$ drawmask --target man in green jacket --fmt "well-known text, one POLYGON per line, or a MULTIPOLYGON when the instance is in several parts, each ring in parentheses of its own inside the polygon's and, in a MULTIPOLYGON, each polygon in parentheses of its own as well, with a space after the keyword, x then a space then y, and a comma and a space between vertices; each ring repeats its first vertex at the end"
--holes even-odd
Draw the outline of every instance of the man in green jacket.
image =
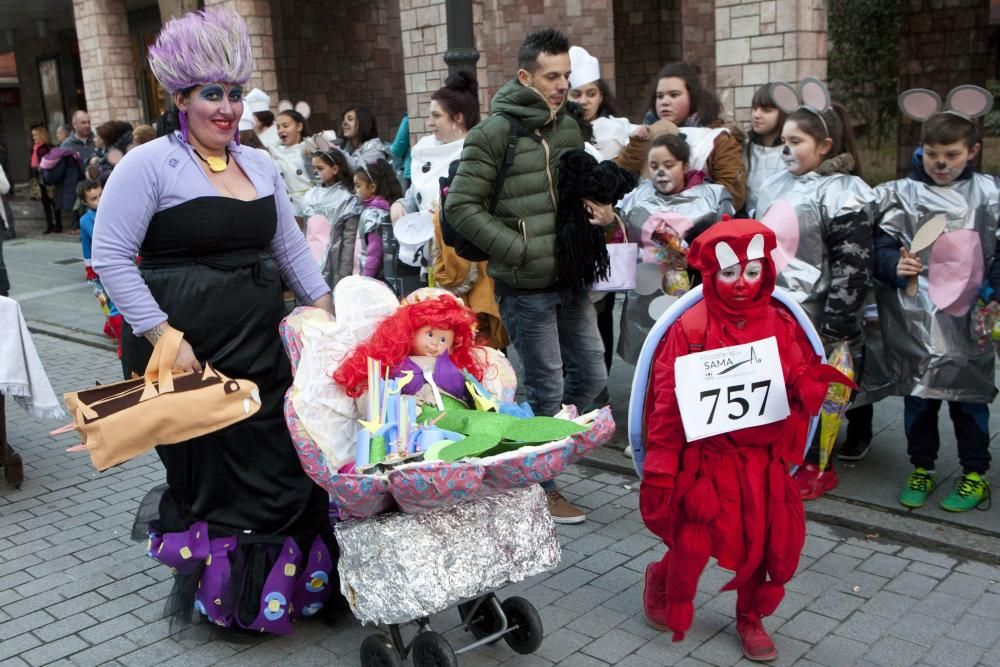
MULTIPOLYGON (((556 168, 563 153, 584 146, 578 123, 561 112, 569 90, 570 59, 568 38, 552 28, 530 34, 519 49, 517 77, 503 86, 491 101, 493 114, 473 128, 466 137, 458 171, 451 183, 445 205, 446 219, 457 232, 489 255, 488 272, 493 279, 502 320, 523 365, 522 383, 533 411, 540 415, 554 415, 564 402, 585 410, 607 382, 603 343, 598 331, 595 310, 587 295, 566 298, 560 294, 555 251, 557 217, 556 168), (518 140, 513 164, 509 167, 494 208, 490 201, 506 151, 511 124, 505 116, 515 118, 525 135, 518 140)), ((567 502, 551 483, 542 484, 548 494, 550 512, 557 523, 580 523, 586 515, 567 502)))

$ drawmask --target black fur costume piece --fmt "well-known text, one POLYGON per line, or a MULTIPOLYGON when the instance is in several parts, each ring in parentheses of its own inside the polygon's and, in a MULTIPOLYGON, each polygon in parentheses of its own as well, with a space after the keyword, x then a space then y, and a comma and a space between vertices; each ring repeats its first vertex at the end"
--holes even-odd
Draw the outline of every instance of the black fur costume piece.
POLYGON ((595 281, 608 278, 610 264, 603 228, 590 224, 588 211, 582 200, 586 197, 599 204, 615 204, 634 187, 636 178, 610 161, 598 162, 583 149, 566 152, 560 159, 558 176, 558 217, 555 249, 560 288, 565 292, 576 294, 588 291, 595 281))

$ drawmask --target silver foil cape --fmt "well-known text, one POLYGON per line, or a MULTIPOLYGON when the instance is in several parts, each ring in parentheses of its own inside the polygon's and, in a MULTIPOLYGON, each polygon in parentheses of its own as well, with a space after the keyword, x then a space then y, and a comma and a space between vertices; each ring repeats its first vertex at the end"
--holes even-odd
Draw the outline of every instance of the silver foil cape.
POLYGON ((540 486, 528 487, 420 514, 381 514, 366 520, 342 522, 334 528, 340 548, 339 572, 342 592, 349 602, 356 617, 364 623, 402 623, 439 612, 461 601, 554 568, 560 561, 561 547, 540 486))
POLYGON ((339 277, 335 273, 338 266, 338 260, 347 263, 348 269, 353 260, 353 246, 357 232, 356 221, 351 223, 350 219, 361 215, 362 207, 356 196, 343 186, 334 186, 328 187, 316 186, 307 191, 302 200, 302 216, 321 215, 328 219, 332 226, 330 237, 327 241, 323 262, 321 269, 324 279, 331 288, 336 284, 339 277), (345 242, 350 250, 346 253, 342 251, 345 242))
MULTIPOLYGON (((794 208, 798 220, 799 240, 795 256, 777 277, 777 285, 787 290, 803 308, 817 329, 821 327, 824 310, 831 288, 831 269, 825 240, 831 230, 833 218, 867 210, 873 218, 876 207, 876 194, 862 179, 845 174, 821 175, 815 172, 796 177, 786 170, 771 177, 762 185, 757 208, 758 220, 768 216, 769 209, 781 199, 794 208)), ((763 220, 770 227, 775 228, 768 220, 763 220)))
MULTIPOLYGON (((725 214, 734 215, 731 194, 720 185, 710 184, 697 185, 674 195, 660 195, 649 180, 645 180, 622 200, 617 207, 625 223, 629 241, 642 245, 642 227, 649 217, 656 213, 667 212, 683 215, 694 224, 706 221, 717 221, 725 214)), ((654 322, 649 313, 649 306, 662 292, 642 296, 633 290, 626 293, 620 324, 621 333, 617 350, 622 359, 631 364, 636 364, 642 345, 654 322)))
MULTIPOLYGON (((991 403, 997 392, 994 383, 994 353, 992 345, 985 350, 979 350, 970 333, 971 311, 963 317, 952 316, 938 309, 929 298, 926 267, 918 279, 919 287, 916 297, 909 297, 903 289, 896 289, 877 283, 876 289, 888 367, 901 394, 933 399, 979 403, 991 403)), ((998 219, 1000 215, 1000 185, 995 177, 977 173, 969 179, 957 181, 949 186, 941 187, 903 178, 877 187, 883 213, 880 228, 908 248, 917 229, 937 213, 945 213, 949 219, 944 232, 966 229, 977 230, 981 240, 985 276, 989 271, 996 247, 998 219)), ((929 267, 931 249, 918 253, 923 266, 929 267)))
POLYGON ((747 176, 745 209, 749 217, 753 217, 758 214, 757 207, 758 200, 761 195, 761 188, 764 182, 776 174, 786 171, 785 163, 782 158, 783 145, 769 147, 750 142, 748 146, 748 154, 749 170, 747 176))

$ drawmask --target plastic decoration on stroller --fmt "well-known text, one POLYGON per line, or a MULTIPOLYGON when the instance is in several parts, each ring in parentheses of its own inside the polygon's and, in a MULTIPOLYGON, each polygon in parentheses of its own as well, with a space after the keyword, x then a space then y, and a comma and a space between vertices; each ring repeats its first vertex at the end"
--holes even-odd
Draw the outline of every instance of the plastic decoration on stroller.
MULTIPOLYGON (((406 376, 392 381, 378 364, 369 367, 367 392, 355 400, 331 379, 335 370, 401 306, 387 286, 370 278, 350 277, 339 282, 334 294, 336 319, 320 309, 299 308, 284 320, 280 330, 296 376, 285 398, 284 413, 295 446, 306 473, 330 494, 334 529, 341 553, 338 567, 342 592, 358 620, 386 628, 367 637, 361 645, 361 663, 366 666, 395 666, 412 655, 414 665, 455 665, 456 655, 503 639, 516 653, 535 652, 543 638, 542 621, 531 603, 520 597, 499 601, 494 590, 554 568, 560 561, 560 545, 539 483, 550 479, 613 436, 614 423, 608 406, 582 416, 570 405, 553 418, 519 414, 524 408, 512 404, 517 382, 508 360, 495 349, 475 348, 484 368, 481 380, 467 377, 469 390, 480 410, 463 409, 434 393, 439 409, 424 404, 415 421, 411 397, 400 395, 406 376), (457 650, 430 626, 430 616, 454 606, 474 641, 457 650), (530 426, 539 425, 541 432, 568 434, 546 442, 533 437, 530 426), (416 625, 416 634, 406 641, 402 626, 416 625)), ((442 291, 424 288, 404 300, 404 305, 421 299, 454 298, 442 291)))
MULTIPOLYGON (((674 323, 688 310, 703 299, 702 288, 700 284, 676 300, 656 321, 642 346, 632 384, 629 406, 628 427, 628 443, 632 450, 633 465, 641 479, 643 473, 646 404, 649 393, 653 362, 658 346, 674 323)), ((777 286, 771 296, 788 310, 805 333, 814 350, 825 362, 826 358, 820 337, 805 312, 789 293, 777 286)), ((815 417, 812 421, 803 449, 807 452, 819 423, 819 417, 815 417)))

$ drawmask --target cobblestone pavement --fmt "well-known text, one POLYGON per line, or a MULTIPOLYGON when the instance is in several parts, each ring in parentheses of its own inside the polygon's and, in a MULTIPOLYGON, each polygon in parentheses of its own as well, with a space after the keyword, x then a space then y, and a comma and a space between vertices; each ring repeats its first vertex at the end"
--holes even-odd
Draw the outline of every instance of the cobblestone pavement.
MULTIPOLYGON (((24 455, 26 482, 21 490, 0 486, 0 663, 4 665, 247 665, 264 664, 357 666, 359 644, 369 632, 347 615, 335 623, 301 622, 291 638, 264 638, 249 645, 223 642, 202 625, 177 634, 161 616, 170 583, 168 571, 144 555, 144 546, 128 539, 134 510, 145 491, 162 480, 162 470, 152 453, 101 475, 93 471, 85 455, 63 453, 73 436, 51 437, 46 433, 59 424, 35 422, 13 403, 8 404, 8 439, 24 455)), ((785 665, 1000 665, 1000 568, 811 522, 802 564, 775 616, 767 619, 785 665)), ((564 559, 557 570, 502 590, 499 597, 521 594, 537 605, 545 627, 545 641, 535 655, 519 656, 502 643, 460 657, 462 666, 535 665, 654 667, 664 665, 744 665, 732 623, 734 593, 717 594, 728 573, 710 567, 700 582, 694 626, 683 643, 645 625, 641 611, 641 578, 646 564, 662 555, 662 545, 643 528, 637 509, 635 479, 578 466, 559 480, 566 496, 590 511, 586 524, 559 527, 564 559)), ((34 340, 57 392, 116 379, 121 371, 113 353, 37 334, 34 340)), ((464 639, 455 612, 445 612, 432 620, 458 646, 464 639)))

